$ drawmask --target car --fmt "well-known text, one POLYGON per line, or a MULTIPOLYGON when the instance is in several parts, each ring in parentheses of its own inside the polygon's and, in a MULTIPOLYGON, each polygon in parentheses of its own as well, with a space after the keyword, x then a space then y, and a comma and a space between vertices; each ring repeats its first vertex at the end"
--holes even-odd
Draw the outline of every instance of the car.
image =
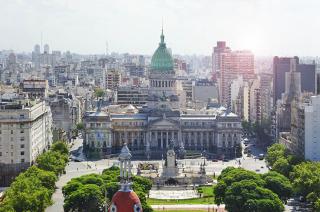
POLYGON ((259 160, 263 160, 264 158, 264 154, 259 154, 258 158, 259 156, 259 160))
POLYGON ((259 169, 254 170, 257 172, 258 172, 261 170, 259 169))
POLYGON ((223 162, 229 162, 229 159, 225 158, 224 157, 223 162))
POLYGON ((213 159, 212 162, 218 162, 218 159, 213 159))
POLYGON ((264 168, 264 166, 261 166, 261 168, 264 168))

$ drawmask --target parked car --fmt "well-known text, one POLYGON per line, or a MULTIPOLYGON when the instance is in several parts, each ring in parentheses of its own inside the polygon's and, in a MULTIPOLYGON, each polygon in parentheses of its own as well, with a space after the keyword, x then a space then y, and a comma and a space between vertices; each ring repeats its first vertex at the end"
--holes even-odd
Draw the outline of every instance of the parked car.
POLYGON ((213 159, 212 162, 218 162, 218 159, 213 159))
POLYGON ((264 158, 264 154, 259 154, 259 160, 263 160, 264 158))

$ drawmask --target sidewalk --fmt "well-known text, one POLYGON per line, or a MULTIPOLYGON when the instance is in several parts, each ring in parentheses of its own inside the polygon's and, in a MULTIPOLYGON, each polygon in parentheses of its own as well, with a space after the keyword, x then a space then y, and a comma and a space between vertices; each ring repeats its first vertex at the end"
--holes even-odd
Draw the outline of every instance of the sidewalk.
POLYGON ((169 210, 167 209, 174 210, 184 210, 188 211, 199 210, 208 210, 216 209, 215 212, 225 212, 224 207, 226 206, 222 205, 218 206, 219 205, 211 204, 207 205, 203 204, 181 204, 177 205, 151 205, 152 208, 158 210, 169 210))

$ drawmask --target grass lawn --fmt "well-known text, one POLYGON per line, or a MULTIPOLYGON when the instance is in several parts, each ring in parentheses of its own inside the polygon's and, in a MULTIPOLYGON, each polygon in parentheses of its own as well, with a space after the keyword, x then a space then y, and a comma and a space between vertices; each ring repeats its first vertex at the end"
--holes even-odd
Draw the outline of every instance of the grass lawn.
MULTIPOLYGON (((173 210, 175 209, 171 210, 169 209, 166 209, 162 210, 154 210, 154 212, 166 212, 164 211, 173 212, 186 212, 186 210, 173 210)), ((192 212, 207 212, 207 210, 192 210, 192 212)))
POLYGON ((184 204, 213 204, 214 202, 213 191, 213 187, 211 186, 204 186, 199 188, 198 187, 198 192, 202 194, 202 196, 201 198, 183 199, 155 199, 149 198, 147 199, 147 203, 150 205, 165 205, 184 204))
POLYGON ((151 198, 147 199, 147 203, 150 205, 167 205, 184 204, 213 204, 214 202, 214 198, 212 197, 203 197, 203 198, 185 199, 176 200, 158 199, 153 199, 151 198))

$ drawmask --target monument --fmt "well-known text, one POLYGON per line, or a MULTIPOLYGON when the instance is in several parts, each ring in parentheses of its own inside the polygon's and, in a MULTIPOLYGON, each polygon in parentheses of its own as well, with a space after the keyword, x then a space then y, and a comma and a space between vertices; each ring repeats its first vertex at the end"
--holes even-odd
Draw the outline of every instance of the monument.
POLYGON ((177 166, 176 155, 175 150, 174 152, 173 142, 171 141, 169 150, 167 151, 166 158, 166 162, 163 168, 163 174, 162 172, 163 177, 167 177, 166 178, 170 177, 174 177, 178 175, 179 174, 179 170, 177 166))

